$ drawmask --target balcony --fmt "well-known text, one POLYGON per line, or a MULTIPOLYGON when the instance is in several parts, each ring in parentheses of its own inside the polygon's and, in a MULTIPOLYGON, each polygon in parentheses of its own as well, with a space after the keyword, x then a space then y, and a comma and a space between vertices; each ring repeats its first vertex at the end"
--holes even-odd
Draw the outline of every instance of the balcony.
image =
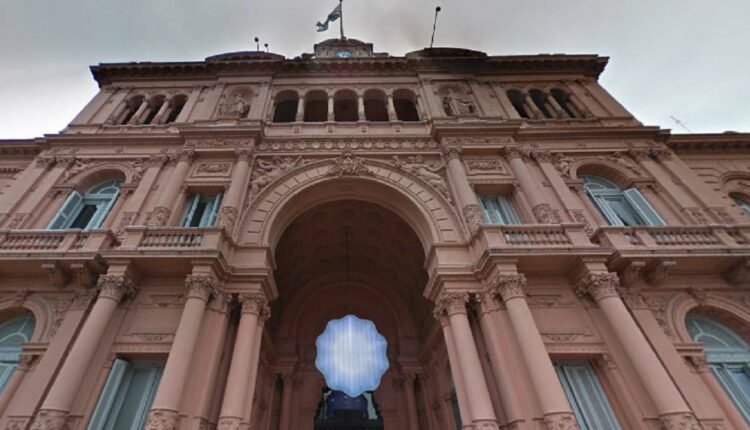
POLYGON ((79 229, 69 230, 0 230, 0 256, 6 257, 15 255, 27 257, 38 256, 47 256, 94 253, 113 248, 118 245, 117 238, 108 230, 95 230, 83 231, 79 229))

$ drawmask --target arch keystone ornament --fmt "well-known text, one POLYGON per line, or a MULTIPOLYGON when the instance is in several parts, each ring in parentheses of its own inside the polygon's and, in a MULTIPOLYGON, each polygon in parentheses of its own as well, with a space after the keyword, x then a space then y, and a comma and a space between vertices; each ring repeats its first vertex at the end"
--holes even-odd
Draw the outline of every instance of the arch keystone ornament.
POLYGON ((316 339, 317 356, 315 362, 317 369, 322 373, 329 388, 343 392, 350 397, 354 398, 366 392, 375 390, 380 384, 381 378, 389 367, 389 363, 386 352, 387 346, 387 341, 379 332, 372 321, 362 319, 350 314, 342 318, 329 321, 324 332, 316 339))

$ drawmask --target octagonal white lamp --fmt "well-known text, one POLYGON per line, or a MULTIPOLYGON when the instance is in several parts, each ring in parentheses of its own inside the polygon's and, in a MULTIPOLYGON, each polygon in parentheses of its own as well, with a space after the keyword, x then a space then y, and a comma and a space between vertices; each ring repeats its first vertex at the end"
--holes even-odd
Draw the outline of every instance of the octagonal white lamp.
POLYGON ((344 392, 350 397, 357 397, 365 392, 374 390, 379 386, 381 378, 389 367, 389 363, 386 352, 387 346, 387 341, 379 332, 372 321, 362 319, 350 314, 342 318, 329 321, 324 331, 316 340, 317 354, 315 364, 318 370, 323 374, 329 388, 344 392))

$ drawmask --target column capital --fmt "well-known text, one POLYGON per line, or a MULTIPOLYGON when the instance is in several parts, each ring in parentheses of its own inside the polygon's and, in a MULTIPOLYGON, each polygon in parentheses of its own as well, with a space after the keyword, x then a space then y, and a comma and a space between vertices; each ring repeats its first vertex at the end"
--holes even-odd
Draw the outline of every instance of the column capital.
POLYGON ((487 313, 495 311, 499 308, 499 304, 495 294, 491 291, 484 291, 486 292, 478 293, 474 294, 475 307, 475 311, 481 316, 487 313))
POLYGON ((643 161, 647 161, 650 157, 649 150, 644 148, 632 148, 628 150, 628 155, 629 155, 634 159, 639 162, 643 161))
POLYGON ((525 290, 527 283, 524 273, 516 273, 514 274, 500 274, 495 277, 491 284, 490 289, 491 293, 496 297, 500 297, 505 302, 514 298, 525 298, 526 296, 525 290))
POLYGON ((448 160, 459 159, 462 152, 462 148, 459 145, 451 144, 449 145, 444 145, 442 150, 444 157, 448 160))
POLYGON ((620 280, 617 274, 613 273, 589 273, 576 284, 576 291, 579 296, 584 296, 589 295, 597 301, 610 297, 619 297, 620 280))
POLYGON ((186 276, 185 285, 188 289, 188 299, 193 298, 197 298, 206 302, 213 296, 217 294, 218 279, 215 276, 207 274, 190 274, 186 276))
POLYGON ((52 167, 56 164, 57 160, 54 156, 40 156, 36 158, 35 163, 37 167, 41 167, 47 169, 51 168, 52 167))
POLYGON ((254 154, 254 149, 250 148, 238 148, 234 151, 238 161, 245 161, 249 163, 251 159, 254 154))
POLYGON ((655 148, 650 150, 650 155, 654 158, 659 161, 667 161, 672 159, 674 155, 672 151, 666 148, 655 148))
POLYGON ((195 156, 195 151, 192 149, 181 149, 177 154, 177 161, 180 162, 190 162, 195 156))
POLYGON ((522 159, 525 154, 523 153, 522 148, 518 145, 507 145, 502 148, 502 151, 506 158, 509 160, 520 158, 522 159))
POLYGON ((256 292, 258 293, 244 293, 238 294, 238 300, 241 306, 241 312, 244 313, 254 314, 258 316, 259 320, 263 319, 265 322, 270 316, 270 308, 268 304, 268 301, 263 293, 256 292))
POLYGON ((466 305, 470 298, 469 293, 463 292, 443 292, 436 301, 434 312, 435 317, 439 320, 444 313, 450 316, 461 313, 462 314, 467 314, 467 310, 466 305))
POLYGON ((99 276, 97 283, 97 287, 99 290, 99 298, 106 298, 119 302, 123 299, 135 295, 136 289, 135 283, 131 277, 126 274, 105 274, 99 276))
POLYGON ((545 163, 551 163, 552 161, 553 156, 551 152, 550 151, 542 150, 535 150, 530 152, 531 155, 533 159, 540 163, 544 162, 545 163))

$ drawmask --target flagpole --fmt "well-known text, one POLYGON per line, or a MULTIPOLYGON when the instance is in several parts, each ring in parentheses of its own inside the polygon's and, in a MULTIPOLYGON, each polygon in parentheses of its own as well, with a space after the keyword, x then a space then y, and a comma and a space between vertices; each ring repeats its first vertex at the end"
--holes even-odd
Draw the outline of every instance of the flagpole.
POLYGON ((345 39, 344 35, 343 24, 343 0, 339 0, 340 4, 340 34, 341 40, 344 40, 345 39))

